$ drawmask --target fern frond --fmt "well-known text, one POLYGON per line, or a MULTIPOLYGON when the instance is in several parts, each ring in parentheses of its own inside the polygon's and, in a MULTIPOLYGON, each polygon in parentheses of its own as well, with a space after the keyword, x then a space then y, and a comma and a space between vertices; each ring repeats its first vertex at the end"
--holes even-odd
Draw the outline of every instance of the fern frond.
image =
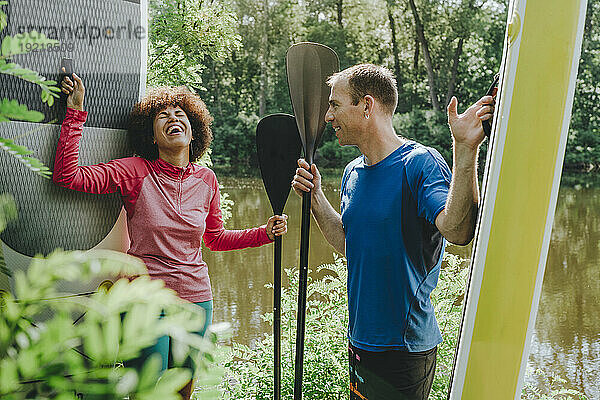
MULTIPOLYGON (((5 13, 0 9, 0 31, 4 30, 6 28, 7 24, 7 17, 5 13)), ((0 7, 1 7, 8 4, 8 2, 6 1, 0 1, 0 7)))
MULTIPOLYGON (((9 222, 17 218, 17 209, 14 200, 11 195, 7 194, 0 194, 0 232, 4 231, 9 222)), ((2 247, 0 243, 0 273, 11 277, 12 275, 11 271, 7 268, 4 258, 2 247)))
POLYGON ((42 102, 46 103, 51 107, 54 103, 54 99, 59 97, 60 88, 57 87, 57 82, 52 80, 48 80, 37 72, 23 67, 15 63, 9 63, 0 57, 0 73, 13 76, 37 85, 42 89, 41 98, 42 102))
POLYGON ((7 59, 17 55, 29 53, 33 49, 43 49, 60 43, 59 41, 47 38, 43 33, 39 33, 35 31, 31 31, 29 32, 21 33, 14 36, 9 35, 5 36, 2 42, 0 50, 0 58, 7 59))
POLYGON ((33 110, 29 110, 26 105, 21 104, 14 100, 4 99, 0 99, 0 122, 7 122, 11 120, 25 121, 30 122, 40 122, 44 119, 44 114, 40 112, 33 110))
POLYGON ((35 158, 29 156, 34 153, 26 147, 14 144, 12 140, 0 137, 0 149, 4 150, 21 162, 30 170, 45 178, 49 178, 52 174, 48 167, 43 164, 42 162, 35 158))

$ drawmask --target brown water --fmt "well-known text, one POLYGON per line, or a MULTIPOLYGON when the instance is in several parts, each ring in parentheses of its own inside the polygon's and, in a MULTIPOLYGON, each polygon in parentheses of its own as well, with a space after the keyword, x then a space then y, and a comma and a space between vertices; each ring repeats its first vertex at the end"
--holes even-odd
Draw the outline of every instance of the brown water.
MULTIPOLYGON (((529 368, 540 369, 549 375, 554 373, 567 381, 566 386, 582 391, 591 399, 600 399, 600 189, 561 187, 552 237, 529 363, 529 368)), ((272 309, 272 291, 264 286, 273 280, 273 245, 259 248, 227 252, 211 252, 205 249, 204 256, 209 268, 214 295, 214 322, 230 322, 233 330, 233 341, 250 345, 264 334, 270 334, 270 326, 259 317, 272 309)), ((260 179, 239 179, 223 178, 219 180, 235 204, 227 228, 234 229, 264 224, 272 212, 260 179)), ((285 211, 289 216, 289 231, 283 242, 283 268, 297 265, 299 257, 301 199, 291 192, 285 211)), ((309 265, 316 266, 333 260, 333 250, 324 239, 313 220, 311 226, 311 235, 309 265)), ((333 204, 339 207, 338 182, 334 181, 326 186, 326 195, 333 204)), ((469 255, 469 249, 461 249, 459 253, 469 255)), ((529 382, 544 385, 529 378, 529 382)))

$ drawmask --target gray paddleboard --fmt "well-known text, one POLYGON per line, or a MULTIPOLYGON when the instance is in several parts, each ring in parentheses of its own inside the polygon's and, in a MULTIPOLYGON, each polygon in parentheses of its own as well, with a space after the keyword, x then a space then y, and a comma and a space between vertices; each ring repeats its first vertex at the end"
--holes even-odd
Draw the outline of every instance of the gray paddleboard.
MULTIPOLYGON (((45 2, 37 0, 12 0, 4 8, 8 17, 8 27, 1 33, 14 35, 34 30, 61 42, 56 48, 39 50, 13 57, 12 61, 38 72, 49 79, 59 80, 59 68, 63 58, 73 58, 73 70, 84 79, 86 90, 85 108, 89 113, 81 143, 80 165, 94 164, 132 155, 127 143, 126 128, 128 115, 132 107, 143 95, 146 83, 147 27, 147 0, 56 0, 45 2)), ((17 203, 19 218, 0 235, 8 269, 25 268, 30 257, 40 253, 47 254, 56 248, 86 250, 98 246, 126 250, 123 225, 115 226, 122 208, 118 193, 109 195, 91 195, 57 187, 51 180, 42 178, 25 168, 13 157, 2 151, 0 155, 0 193, 11 193, 17 203), (106 237, 112 231, 112 239, 106 237)), ((51 108, 40 102, 40 89, 33 84, 0 74, 0 98, 15 99, 29 108, 43 112, 47 116, 43 123, 8 122, 0 124, 0 136, 14 140, 16 144, 24 145, 34 151, 34 156, 52 169, 62 120, 66 109, 64 96, 51 108)), ((86 287, 68 289, 72 292, 86 291, 86 287)), ((6 281, 6 277, 0 277, 0 287, 6 281)))

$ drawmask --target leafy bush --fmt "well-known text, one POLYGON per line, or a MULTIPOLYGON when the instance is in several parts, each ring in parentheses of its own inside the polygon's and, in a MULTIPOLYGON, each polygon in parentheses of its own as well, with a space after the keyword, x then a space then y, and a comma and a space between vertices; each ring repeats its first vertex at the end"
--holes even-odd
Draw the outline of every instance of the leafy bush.
MULTIPOLYGON (((346 293, 346 269, 343 258, 337 257, 333 264, 323 265, 317 268, 317 274, 325 276, 317 280, 309 279, 307 295, 306 330, 304 360, 303 392, 306 399, 342 399, 348 388, 347 335, 348 319, 346 293)), ((226 376, 222 383, 223 399, 272 399, 273 377, 273 338, 270 334, 265 336, 252 348, 239 344, 234 344, 230 360, 225 364, 226 376)), ((293 398, 297 300, 298 286, 298 274, 296 269, 286 269, 286 273, 290 282, 289 288, 282 288, 281 317, 281 371, 282 398, 293 398)), ((263 314, 263 320, 273 323, 273 313, 263 314)))
MULTIPOLYGON (((160 375, 160 359, 152 358, 146 362, 140 374, 131 368, 124 367, 122 362, 138 357, 141 350, 155 342, 160 336, 169 335, 174 341, 173 353, 175 365, 180 365, 189 354, 197 361, 197 375, 201 375, 204 386, 220 381, 222 371, 214 364, 225 354, 223 349, 217 351, 215 347, 216 335, 209 340, 192 333, 203 327, 204 315, 197 307, 178 298, 174 292, 165 288, 163 282, 143 275, 132 281, 120 279, 107 290, 100 290, 88 296, 75 296, 61 293, 57 288, 61 282, 81 282, 100 277, 145 274, 145 267, 140 260, 122 253, 103 250, 84 252, 67 252, 57 250, 46 257, 36 256, 27 271, 17 271, 14 275, 14 295, 4 292, 0 304, 0 398, 10 400, 31 398, 42 399, 76 399, 76 393, 84 393, 86 399, 121 399, 125 396, 133 396, 137 399, 178 399, 177 391, 191 379, 190 369, 172 368, 160 375)), ((0 229, 15 215, 14 203, 5 195, 0 200, 0 229)), ((214 398, 218 395, 214 392, 203 394, 204 398, 214 398)))
POLYGON ((237 172, 242 172, 258 165, 256 149, 256 127, 259 121, 259 117, 254 114, 247 115, 242 112, 234 116, 217 116, 217 120, 213 127, 214 137, 212 146, 213 152, 213 160, 216 166, 229 168, 237 172))
POLYGON ((455 351, 458 341, 462 315, 463 302, 469 270, 465 259, 451 254, 446 251, 444 255, 444 262, 437 287, 432 293, 431 297, 439 327, 442 333, 443 341, 438 347, 437 354, 436 375, 431 389, 430 400, 446 400, 453 371, 455 351))
POLYGON ((408 139, 414 140, 424 145, 433 147, 440 152, 449 165, 452 165, 452 140, 450 131, 448 127, 446 114, 431 110, 416 110, 402 114, 394 114, 393 123, 396 133, 408 139))
POLYGON ((315 157, 315 161, 319 168, 333 168, 342 169, 352 160, 361 155, 361 154, 357 147, 353 146, 340 146, 331 126, 328 124, 324 133, 323 141, 317 150, 315 157))
MULTIPOLYGON (((348 319, 346 289, 347 271, 344 258, 335 255, 334 263, 319 266, 315 272, 319 279, 309 279, 306 324, 303 388, 305 399, 348 399, 348 388, 347 331, 348 319)), ((446 252, 438 284, 431 297, 444 341, 438 346, 437 368, 430 396, 430 400, 446 400, 447 398, 462 315, 462 307, 469 270, 465 259, 446 252)), ((221 384, 222 399, 271 399, 273 387, 273 338, 271 334, 266 334, 252 347, 234 343, 230 358, 225 364, 225 377, 221 384)), ((282 288, 281 324, 282 374, 282 398, 291 398, 293 394, 298 274, 296 269, 287 269, 286 273, 290 282, 289 288, 282 288)), ((577 399, 582 400, 586 398, 577 391, 562 389, 564 382, 553 376, 550 397, 540 397, 549 400, 577 399), (564 397, 569 394, 578 397, 564 397)), ((538 399, 539 391, 527 386, 523 391, 524 399, 538 399)), ((266 313, 262 319, 272 324, 274 314, 266 313)))
MULTIPOLYGON (((306 399, 337 399, 348 398, 347 328, 348 320, 346 287, 347 271, 344 258, 336 256, 334 263, 320 266, 315 273, 323 278, 313 280, 309 278, 306 323, 303 392, 306 399)), ((462 294, 465 287, 467 272, 463 265, 464 260, 446 253, 447 266, 441 275, 439 284, 432 297, 440 326, 444 333, 444 341, 438 348, 438 368, 432 392, 431 399, 445 399, 452 370, 454 351, 460 323, 462 294)), ((273 339, 271 334, 264 336, 253 348, 234 343, 230 361, 225 364, 226 376, 222 383, 223 399, 267 399, 272 398, 273 376, 273 339)), ((282 289, 281 325, 282 337, 282 398, 291 398, 293 393, 298 279, 297 270, 289 268, 286 272, 291 287, 282 289)), ((273 313, 263 315, 263 320, 273 323, 273 313)))

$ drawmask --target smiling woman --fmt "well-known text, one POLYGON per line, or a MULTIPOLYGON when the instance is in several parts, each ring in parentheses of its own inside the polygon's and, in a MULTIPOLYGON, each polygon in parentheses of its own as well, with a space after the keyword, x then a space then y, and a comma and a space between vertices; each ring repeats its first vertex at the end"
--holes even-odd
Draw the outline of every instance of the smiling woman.
POLYGON ((160 153, 162 148, 164 155, 189 144, 189 160, 193 161, 197 158, 202 156, 209 146, 212 140, 212 132, 210 128, 213 119, 200 97, 192 93, 185 87, 163 87, 149 91, 142 101, 135 105, 131 115, 129 130, 129 137, 130 143, 136 154, 146 159, 151 160, 158 158, 163 158, 160 153), (170 140, 163 128, 168 128, 178 126, 185 130, 185 138, 180 137, 176 140, 170 140))
MULTIPOLYGON (((262 226, 241 230, 225 230, 221 213, 219 186, 214 172, 208 168, 189 162, 205 153, 212 138, 210 127, 212 119, 203 101, 185 88, 161 88, 153 90, 133 108, 130 119, 129 138, 137 156, 112 160, 106 163, 88 166, 78 166, 79 144, 87 114, 83 109, 85 89, 81 79, 73 73, 72 79, 67 76, 62 83, 62 91, 68 95, 66 116, 63 122, 55 159, 54 182, 63 187, 88 193, 101 194, 119 192, 127 215, 127 227, 131 243, 128 253, 141 259, 146 265, 150 278, 161 280, 184 300, 194 303, 205 310, 205 325, 198 335, 203 335, 212 318, 212 293, 207 266, 202 257, 201 245, 203 241, 210 250, 232 250, 259 246, 272 242, 274 238, 287 232, 287 216, 273 216, 262 226)), ((159 353, 163 371, 171 365, 171 338, 165 335, 153 346, 147 348, 131 366, 139 370, 150 355, 159 353)), ((181 391, 182 398, 189 399, 193 385, 191 380, 181 391)), ((183 367, 193 367, 191 360, 187 360, 183 367)))

